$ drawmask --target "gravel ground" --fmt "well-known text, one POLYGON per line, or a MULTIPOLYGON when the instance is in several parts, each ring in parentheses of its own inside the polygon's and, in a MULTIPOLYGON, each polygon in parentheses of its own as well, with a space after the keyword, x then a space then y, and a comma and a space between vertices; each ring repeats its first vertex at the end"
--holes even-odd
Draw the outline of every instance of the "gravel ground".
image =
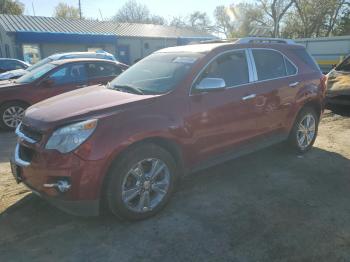
POLYGON ((11 133, 0 133, 0 261, 177 261, 346 261, 350 260, 350 120, 348 112, 342 110, 339 115, 327 111, 321 123, 318 138, 312 151, 303 156, 298 156, 288 153, 279 145, 192 175, 185 179, 165 210, 155 217, 138 223, 121 222, 108 215, 96 218, 81 218, 68 215, 52 207, 41 199, 29 193, 21 185, 16 185, 9 171, 8 157, 13 148, 15 139, 11 133))

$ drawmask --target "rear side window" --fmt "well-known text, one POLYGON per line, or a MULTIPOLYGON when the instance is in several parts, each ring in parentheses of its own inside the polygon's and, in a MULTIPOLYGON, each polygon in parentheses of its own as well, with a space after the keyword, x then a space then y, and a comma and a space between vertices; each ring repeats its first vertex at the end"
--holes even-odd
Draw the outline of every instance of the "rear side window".
POLYGON ((279 52, 273 50, 265 49, 253 49, 252 53, 253 53, 256 68, 258 77, 258 80, 265 80, 294 75, 297 73, 297 69, 295 65, 287 58, 279 52))
POLYGON ((286 67, 287 75, 295 75, 297 73, 297 69, 289 60, 285 58, 285 63, 286 67))
POLYGON ((239 85, 249 83, 249 74, 247 61, 245 51, 234 51, 231 53, 222 55, 213 61, 205 70, 197 81, 198 84, 203 78, 220 78, 224 79, 227 87, 231 87, 239 85))
POLYGON ((278 52, 271 50, 256 49, 252 51, 253 53, 255 63, 258 76, 258 80, 264 80, 277 78, 282 77, 287 75, 284 58, 284 56, 278 52))
POLYGON ((87 69, 89 78, 93 78, 106 77, 115 76, 119 75, 122 71, 120 68, 113 64, 107 63, 91 63, 87 64, 87 69))
POLYGON ((314 59, 310 56, 306 50, 307 49, 293 49, 295 50, 291 50, 295 55, 312 69, 312 70, 316 71, 320 71, 320 70, 319 66, 315 63, 314 59))

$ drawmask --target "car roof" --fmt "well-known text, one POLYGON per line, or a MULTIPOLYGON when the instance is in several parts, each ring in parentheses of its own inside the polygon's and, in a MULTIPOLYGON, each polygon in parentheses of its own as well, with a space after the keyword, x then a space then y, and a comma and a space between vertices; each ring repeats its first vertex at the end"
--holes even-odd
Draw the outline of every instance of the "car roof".
POLYGON ((48 56, 52 59, 60 59, 62 57, 67 56, 84 55, 88 55, 105 56, 114 57, 113 55, 107 52, 103 51, 104 52, 72 52, 60 53, 54 54, 50 56, 48 56))
POLYGON ((25 62, 18 59, 10 58, 0 58, 0 61, 3 61, 8 60, 6 61, 10 60, 12 61, 16 61, 25 62))
POLYGON ((272 38, 254 37, 246 37, 248 38, 234 39, 218 39, 194 43, 187 45, 170 47, 159 50, 157 53, 172 53, 180 52, 207 53, 211 51, 220 47, 225 47, 241 45, 247 47, 255 47, 259 46, 264 47, 271 47, 275 46, 284 47, 303 47, 302 45, 296 44, 293 40, 287 39, 272 38))
POLYGON ((60 65, 68 63, 79 62, 105 62, 107 63, 120 64, 116 61, 108 60, 104 59, 92 58, 69 58, 71 59, 67 59, 55 60, 50 62, 51 64, 60 65))

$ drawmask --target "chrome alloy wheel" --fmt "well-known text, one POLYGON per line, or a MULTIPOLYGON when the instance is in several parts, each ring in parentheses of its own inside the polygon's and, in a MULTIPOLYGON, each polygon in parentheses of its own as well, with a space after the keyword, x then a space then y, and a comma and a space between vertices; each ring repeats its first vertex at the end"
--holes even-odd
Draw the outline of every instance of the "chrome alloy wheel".
POLYGON ((139 162, 128 172, 123 181, 122 186, 122 198, 123 202, 127 208, 135 212, 142 213, 150 211, 158 206, 166 195, 169 189, 170 181, 170 172, 168 167, 161 159, 150 158, 152 159, 145 159, 139 162))
POLYGON ((316 121, 313 115, 311 114, 306 114, 299 124, 297 132, 297 140, 299 147, 303 150, 307 148, 312 142, 315 136, 316 130, 316 121))
POLYGON ((25 109, 20 106, 9 106, 3 113, 3 114, 2 118, 4 123, 10 128, 16 128, 20 123, 24 115, 24 113, 25 109))

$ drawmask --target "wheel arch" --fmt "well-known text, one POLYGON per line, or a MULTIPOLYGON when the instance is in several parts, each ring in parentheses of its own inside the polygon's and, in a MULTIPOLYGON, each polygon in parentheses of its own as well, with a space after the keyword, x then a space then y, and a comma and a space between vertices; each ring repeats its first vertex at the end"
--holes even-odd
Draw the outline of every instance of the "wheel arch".
POLYGON ((22 104, 28 107, 31 105, 31 104, 24 100, 16 99, 12 99, 14 100, 10 100, 4 101, 0 103, 0 107, 2 107, 7 104, 14 103, 22 104))
POLYGON ((113 158, 109 164, 103 177, 102 176, 102 181, 99 195, 101 200, 103 200, 106 186, 106 182, 108 179, 108 173, 112 166, 127 153, 137 147, 143 144, 153 144, 159 146, 167 151, 173 156, 175 161, 178 168, 177 173, 178 171, 179 177, 183 176, 185 173, 184 161, 183 157, 183 153, 180 145, 173 140, 174 139, 161 137, 155 136, 157 137, 149 137, 135 142, 130 144, 122 150, 115 156, 113 158))

